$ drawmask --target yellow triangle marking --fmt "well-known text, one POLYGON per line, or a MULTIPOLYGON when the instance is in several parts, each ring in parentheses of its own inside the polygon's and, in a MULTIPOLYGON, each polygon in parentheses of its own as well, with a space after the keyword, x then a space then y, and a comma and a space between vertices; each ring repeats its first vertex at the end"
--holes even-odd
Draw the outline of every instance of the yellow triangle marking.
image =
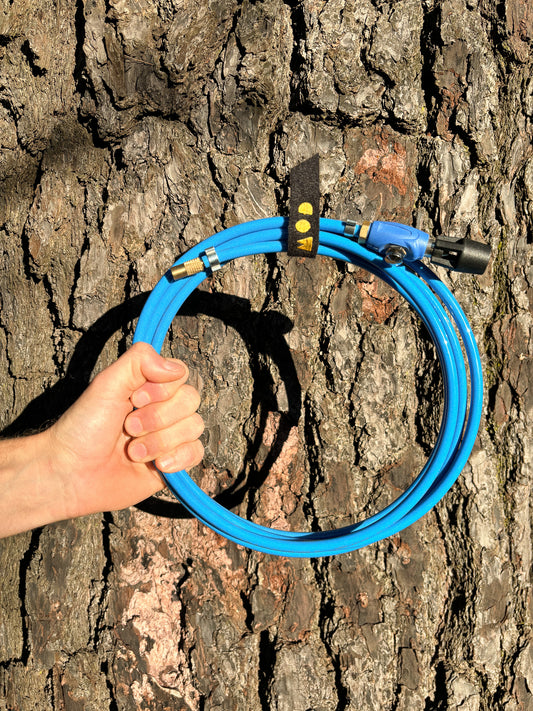
POLYGON ((313 238, 311 237, 307 237, 297 241, 297 244, 300 249, 307 251, 312 251, 313 245, 313 238))

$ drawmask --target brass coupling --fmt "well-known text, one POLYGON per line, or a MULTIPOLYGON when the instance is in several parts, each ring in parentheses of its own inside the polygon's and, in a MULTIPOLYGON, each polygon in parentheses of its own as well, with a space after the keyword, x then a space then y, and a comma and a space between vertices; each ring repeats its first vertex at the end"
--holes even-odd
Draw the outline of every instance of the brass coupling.
POLYGON ((361 245, 365 243, 369 233, 372 222, 370 221, 364 221, 361 226, 358 237, 358 241, 361 245))
POLYGON ((174 266, 170 269, 170 273, 173 280, 176 281, 199 273, 205 271, 209 268, 212 273, 219 270, 221 266, 216 250, 212 247, 208 247, 204 253, 208 262, 208 267, 206 267, 201 257, 198 257, 194 259, 188 260, 178 265, 174 266))
POLYGON ((359 228, 358 224, 353 220, 346 220, 345 225, 344 236, 352 240, 356 241, 360 244, 364 245, 367 239, 372 223, 371 221, 364 221, 359 228))
POLYGON ((191 276, 205 270, 204 263, 200 257, 186 261, 184 263, 175 266, 170 269, 171 276, 174 281, 191 276))

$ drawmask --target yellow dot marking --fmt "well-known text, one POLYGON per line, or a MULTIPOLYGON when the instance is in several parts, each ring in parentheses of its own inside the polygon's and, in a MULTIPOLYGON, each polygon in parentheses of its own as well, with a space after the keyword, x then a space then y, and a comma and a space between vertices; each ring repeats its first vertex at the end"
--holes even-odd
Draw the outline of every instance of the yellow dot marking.
POLYGON ((308 202, 304 202, 299 205, 298 211, 300 214, 311 215, 313 214, 313 206, 308 202))
POLYGON ((296 222, 295 227, 297 231, 301 233, 305 233, 309 231, 311 229, 311 225, 309 221, 304 219, 301 219, 296 222))

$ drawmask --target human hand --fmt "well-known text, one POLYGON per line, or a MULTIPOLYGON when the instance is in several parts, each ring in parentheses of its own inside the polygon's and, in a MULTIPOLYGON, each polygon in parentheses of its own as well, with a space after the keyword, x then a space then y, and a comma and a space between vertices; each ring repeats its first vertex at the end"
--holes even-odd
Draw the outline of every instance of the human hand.
POLYGON ((187 383, 188 369, 181 361, 163 358, 149 344, 137 343, 115 362, 96 376, 87 389, 68 411, 43 435, 47 436, 53 473, 61 482, 65 515, 61 518, 69 518, 99 511, 120 509, 139 502, 164 487, 164 482, 152 462, 162 471, 175 471, 189 468, 199 463, 203 456, 203 447, 199 440, 204 428, 203 420, 196 411, 201 400, 198 392, 187 383))

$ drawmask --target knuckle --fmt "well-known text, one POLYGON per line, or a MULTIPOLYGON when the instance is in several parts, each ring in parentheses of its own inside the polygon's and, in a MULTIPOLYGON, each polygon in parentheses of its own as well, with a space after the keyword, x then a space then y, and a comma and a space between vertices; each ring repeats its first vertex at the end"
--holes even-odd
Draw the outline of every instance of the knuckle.
POLYGON ((174 383, 150 383, 145 387, 150 393, 155 404, 161 403, 165 402, 169 400, 174 396, 176 391, 176 387, 174 383))
POLYGON ((196 411, 191 417, 192 420, 191 425, 192 432, 195 439, 199 438, 205 430, 205 424, 203 419, 196 411))
POLYGON ((151 430, 156 431, 162 430, 166 428, 167 424, 164 417, 164 414, 161 409, 157 407, 152 407, 150 411, 149 415, 151 430))
POLYGON ((181 387, 181 395, 183 403, 186 409, 192 411, 196 411, 200 404, 201 400, 199 392, 191 385, 186 384, 181 387))
POLYGON ((140 356, 144 354, 150 354, 154 352, 153 347, 147 343, 142 341, 138 341, 130 347, 129 352, 132 354, 140 356))
POLYGON ((197 441, 187 444, 187 466, 191 467, 197 465, 202 461, 204 454, 204 448, 201 442, 197 440, 197 441))
POLYGON ((190 375, 190 371, 188 366, 184 361, 180 360, 180 361, 184 368, 185 372, 183 376, 181 378, 182 381, 186 382, 188 379, 190 375))
POLYGON ((197 451, 198 461, 202 460, 204 456, 205 450, 203 443, 199 440, 197 443, 197 451))
POLYGON ((169 444, 166 438, 164 433, 159 431, 153 433, 146 438, 148 443, 147 446, 149 450, 152 454, 152 458, 159 456, 164 452, 169 450, 169 444))
POLYGON ((172 454, 166 455, 163 454, 160 460, 161 468, 166 471, 175 470, 188 469, 198 464, 202 461, 204 454, 204 449, 202 444, 198 440, 182 444, 173 451, 172 454))

